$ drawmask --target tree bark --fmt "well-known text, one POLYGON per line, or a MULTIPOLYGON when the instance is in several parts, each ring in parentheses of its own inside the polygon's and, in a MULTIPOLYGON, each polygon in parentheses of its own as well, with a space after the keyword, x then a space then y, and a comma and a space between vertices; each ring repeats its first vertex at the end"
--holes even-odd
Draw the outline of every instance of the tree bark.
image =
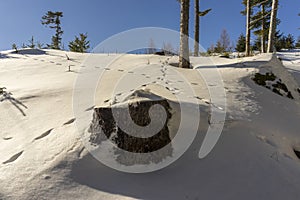
POLYGON ((250 0, 247 0, 247 4, 246 8, 247 12, 246 21, 246 56, 250 56, 250 39, 251 35, 250 24, 251 9, 251 5, 250 0))
MULTIPOLYGON (((265 34, 265 24, 266 22, 265 17, 263 17, 262 22, 261 38, 261 52, 264 53, 266 52, 266 48, 265 41, 266 41, 265 34)), ((262 16, 265 16, 265 6, 263 3, 261 6, 262 12, 262 16)))
POLYGON ((189 12, 190 0, 182 0, 180 1, 181 5, 181 13, 180 32, 180 48, 179 63, 179 67, 184 68, 190 68, 189 53, 189 12))
POLYGON ((195 0, 195 39, 194 43, 195 41, 194 48, 194 55, 196 58, 199 54, 199 48, 200 36, 199 38, 200 30, 200 21, 199 10, 200 12, 199 0, 195 0))
POLYGON ((271 17, 270 26, 269 34, 268 39, 268 53, 272 53, 276 51, 275 46, 275 37, 277 26, 277 18, 278 2, 279 4, 278 0, 273 0, 272 7, 271 17))

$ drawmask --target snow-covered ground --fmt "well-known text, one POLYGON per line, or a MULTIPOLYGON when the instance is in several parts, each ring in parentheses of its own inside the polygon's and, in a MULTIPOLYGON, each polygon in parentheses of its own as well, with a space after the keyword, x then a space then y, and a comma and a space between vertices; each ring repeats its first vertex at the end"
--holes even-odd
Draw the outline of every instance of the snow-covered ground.
MULTIPOLYGON (((107 70, 108 75, 103 78, 97 87, 95 103, 85 108, 91 122, 93 113, 92 106, 106 106, 114 103, 132 92, 120 89, 119 94, 112 98, 113 84, 125 74, 132 74, 132 80, 152 82, 144 86, 167 98, 172 99, 172 95, 156 86, 152 77, 166 76, 166 71, 174 68, 167 64, 178 61, 176 57, 165 57, 150 55, 127 55, 123 56, 102 54, 90 55, 89 62, 84 62, 88 55, 52 50, 24 50, 17 54, 9 51, 0 53, 0 87, 6 87, 7 94, 0 103, 0 199, 176 199, 180 200, 185 199, 300 199, 300 161, 293 150, 300 150, 300 111, 298 101, 279 96, 266 88, 256 85, 250 78, 262 69, 281 69, 277 62, 270 62, 272 55, 259 55, 249 58, 226 59, 217 57, 209 58, 191 58, 195 70, 176 69, 187 78, 196 92, 195 96, 186 96, 184 100, 188 103, 196 99, 203 108, 201 115, 201 127, 192 145, 182 157, 171 165, 159 171, 143 174, 131 174, 119 172, 109 168, 99 162, 85 149, 81 139, 84 132, 78 131, 77 120, 73 110, 73 88, 78 76, 84 73, 97 73, 106 61, 116 59, 107 70), (203 159, 199 159, 198 153, 207 129, 208 106, 210 98, 206 83, 196 72, 205 73, 216 64, 223 79, 227 103, 227 114, 223 131, 220 139, 211 153, 203 159), (142 65, 146 67, 144 71, 133 70, 142 65), (72 72, 67 72, 70 64, 72 72), (71 59, 67 60, 66 54, 71 59), (164 70, 160 71, 163 64, 164 70)), ((300 52, 284 53, 277 54, 298 83, 300 83, 300 52)), ((171 92, 184 94, 185 90, 169 83, 171 92)), ((284 76, 288 81, 293 82, 290 77, 284 76)), ((86 91, 81 90, 83 97, 86 91)))

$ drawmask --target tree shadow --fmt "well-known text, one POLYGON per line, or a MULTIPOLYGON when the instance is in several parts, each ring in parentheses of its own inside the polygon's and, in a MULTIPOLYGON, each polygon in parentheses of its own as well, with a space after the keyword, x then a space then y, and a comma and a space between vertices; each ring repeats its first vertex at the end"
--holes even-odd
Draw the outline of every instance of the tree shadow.
MULTIPOLYGON (((158 171, 144 174, 132 174, 120 172, 110 168, 101 163, 89 153, 84 156, 80 160, 73 163, 71 173, 70 175, 73 180, 78 183, 100 191, 104 191, 113 194, 122 195, 140 199, 172 199, 176 200, 187 199, 187 196, 196 197, 201 195, 197 184, 197 178, 194 173, 198 166, 189 165, 188 163, 198 163, 198 154, 199 146, 202 142, 209 125, 207 122, 208 114, 205 112, 201 114, 201 118, 197 135, 193 143, 184 155, 179 160, 167 167, 158 171)), ((198 109, 207 109, 206 105, 200 108, 198 109)))
POLYGON ((1 54, 0 52, 0 59, 11 59, 9 58, 17 59, 21 59, 19 57, 9 56, 11 55, 5 54, 1 54))
POLYGON ((18 50, 18 52, 13 52, 14 54, 29 55, 46 55, 46 51, 45 51, 41 49, 20 49, 22 50, 18 50))
POLYGON ((261 66, 265 65, 270 62, 268 61, 247 61, 243 62, 230 64, 226 64, 222 65, 222 64, 206 66, 200 66, 193 68, 196 69, 208 69, 212 68, 210 69, 217 68, 257 68, 261 66))
POLYGON ((25 105, 23 103, 12 96, 12 93, 5 91, 6 88, 0 88, 0 94, 2 97, 0 98, 0 102, 7 101, 8 101, 20 111, 23 116, 26 116, 26 112, 25 114, 24 109, 28 109, 29 108, 25 105))

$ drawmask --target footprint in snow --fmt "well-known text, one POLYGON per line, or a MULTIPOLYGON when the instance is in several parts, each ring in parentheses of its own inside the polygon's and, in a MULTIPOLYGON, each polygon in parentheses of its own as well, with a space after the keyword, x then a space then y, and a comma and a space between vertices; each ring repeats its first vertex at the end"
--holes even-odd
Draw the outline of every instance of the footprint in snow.
POLYGON ((3 164, 7 164, 15 161, 23 154, 23 151, 20 152, 14 155, 9 159, 7 161, 3 162, 3 164))
POLYGON ((95 106, 91 106, 93 107, 88 108, 84 111, 87 111, 85 112, 93 110, 95 106))
POLYGON ((13 137, 4 137, 3 140, 9 140, 13 139, 13 137))
POLYGON ((199 100, 203 100, 204 99, 198 96, 195 96, 195 98, 199 100))
POLYGON ((37 137, 34 139, 35 141, 43 138, 47 136, 52 132, 53 128, 47 131, 41 135, 37 137))
POLYGON ((71 124, 74 122, 75 122, 76 118, 72 118, 74 119, 71 119, 65 123, 64 122, 63 126, 71 124))

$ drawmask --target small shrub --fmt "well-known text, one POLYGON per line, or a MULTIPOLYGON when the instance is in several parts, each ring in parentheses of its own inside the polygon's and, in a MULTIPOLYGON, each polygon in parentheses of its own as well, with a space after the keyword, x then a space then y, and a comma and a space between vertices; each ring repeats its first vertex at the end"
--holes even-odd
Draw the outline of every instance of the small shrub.
POLYGON ((16 44, 14 44, 16 43, 12 44, 12 49, 14 49, 17 54, 18 52, 18 48, 16 44))
POLYGON ((230 58, 230 56, 229 52, 224 52, 226 53, 222 53, 224 54, 220 56, 223 58, 230 58))

